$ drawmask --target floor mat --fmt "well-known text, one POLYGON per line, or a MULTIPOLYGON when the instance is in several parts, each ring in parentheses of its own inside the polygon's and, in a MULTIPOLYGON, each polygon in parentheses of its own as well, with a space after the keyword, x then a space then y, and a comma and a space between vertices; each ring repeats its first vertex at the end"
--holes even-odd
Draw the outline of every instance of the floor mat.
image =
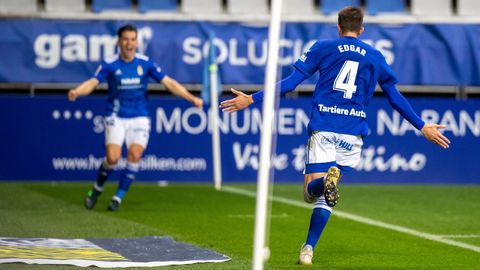
POLYGON ((65 239, 43 238, 12 238, 6 237, 0 238, 0 263, 54 264, 74 265, 83 267, 94 266, 105 268, 136 267, 147 267, 192 264, 196 263, 223 262, 230 260, 228 256, 210 250, 197 247, 189 244, 176 242, 170 237, 151 236, 140 238, 93 239, 65 239))

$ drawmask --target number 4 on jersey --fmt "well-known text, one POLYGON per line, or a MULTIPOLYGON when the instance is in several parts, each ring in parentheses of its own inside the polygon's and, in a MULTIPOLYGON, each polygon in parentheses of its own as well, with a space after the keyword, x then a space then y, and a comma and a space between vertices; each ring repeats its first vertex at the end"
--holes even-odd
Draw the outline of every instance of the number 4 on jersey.
POLYGON ((357 86, 355 85, 355 81, 357 74, 359 63, 355 61, 346 60, 344 63, 334 82, 333 90, 342 91, 344 92, 344 98, 351 99, 354 92, 356 92, 357 86))

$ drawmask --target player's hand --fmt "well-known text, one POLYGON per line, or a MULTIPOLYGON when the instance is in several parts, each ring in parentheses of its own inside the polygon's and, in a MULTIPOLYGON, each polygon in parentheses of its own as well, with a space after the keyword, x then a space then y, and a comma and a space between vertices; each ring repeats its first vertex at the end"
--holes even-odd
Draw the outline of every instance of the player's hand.
POLYGON ((203 103, 204 103, 202 99, 197 97, 194 97, 193 101, 192 99, 192 104, 197 108, 201 108, 203 107, 203 103))
POLYGON ((448 148, 450 143, 449 139, 439 132, 439 129, 442 129, 447 127, 445 125, 431 124, 425 124, 423 128, 421 130, 422 134, 429 140, 438 145, 444 148, 448 148))
POLYGON ((78 93, 74 90, 76 89, 73 89, 69 90, 69 91, 67 95, 70 102, 71 100, 72 102, 75 101, 78 96, 78 93))
POLYGON ((236 96, 235 98, 227 100, 221 102, 219 107, 225 112, 233 112, 244 109, 253 103, 253 99, 251 95, 248 95, 240 91, 231 88, 231 92, 235 94, 236 96))

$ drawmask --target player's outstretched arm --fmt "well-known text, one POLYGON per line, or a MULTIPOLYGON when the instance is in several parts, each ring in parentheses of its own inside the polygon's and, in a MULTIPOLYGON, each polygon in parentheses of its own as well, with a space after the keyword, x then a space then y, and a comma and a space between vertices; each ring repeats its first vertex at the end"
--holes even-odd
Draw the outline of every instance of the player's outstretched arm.
POLYGON ((425 124, 421 130, 422 134, 429 140, 438 145, 444 148, 448 148, 450 143, 449 139, 439 132, 439 129, 442 129, 446 127, 445 125, 431 124, 425 124))
MULTIPOLYGON (((233 112, 244 109, 253 103, 262 103, 264 91, 262 90, 258 91, 252 95, 247 95, 240 91, 231 88, 231 90, 236 96, 235 98, 221 102, 219 107, 226 112, 233 112)), ((296 68, 289 76, 276 83, 276 88, 280 95, 282 96, 292 91, 307 78, 302 72, 296 68)))
POLYGON ((192 103, 195 107, 200 108, 204 107, 203 106, 203 100, 193 95, 183 86, 175 80, 169 76, 165 76, 162 80, 161 83, 173 94, 181 97, 192 103))
POLYGON ((221 102, 219 107, 223 110, 221 111, 229 112, 233 112, 244 109, 250 105, 254 103, 252 96, 244 93, 235 89, 231 88, 232 94, 233 92, 236 96, 237 97, 227 100, 221 102))
POLYGON ((92 91, 93 92, 96 87, 97 85, 98 87, 99 82, 96 78, 92 78, 86 81, 85 81, 81 84, 75 88, 70 90, 67 95, 69 100, 73 102, 74 101, 75 101, 77 97, 89 95, 92 91))

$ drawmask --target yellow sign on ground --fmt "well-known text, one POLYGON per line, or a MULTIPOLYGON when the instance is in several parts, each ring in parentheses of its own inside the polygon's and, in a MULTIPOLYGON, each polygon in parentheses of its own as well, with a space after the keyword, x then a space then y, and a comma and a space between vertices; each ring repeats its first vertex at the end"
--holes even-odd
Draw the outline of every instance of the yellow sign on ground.
POLYGON ((208 250, 203 249, 184 243, 179 243, 168 237, 151 236, 139 238, 92 239, 66 239, 44 238, 22 238, 0 237, 0 263, 52 264, 65 264, 85 267, 92 266, 111 268, 140 267, 148 267, 211 262, 223 262, 231 259, 227 256, 208 250))
POLYGON ((80 260, 115 261, 128 260, 121 255, 99 248, 59 248, 37 247, 22 247, 4 246, 0 246, 0 258, 13 258, 36 259, 44 259, 46 258, 60 260, 80 260))

